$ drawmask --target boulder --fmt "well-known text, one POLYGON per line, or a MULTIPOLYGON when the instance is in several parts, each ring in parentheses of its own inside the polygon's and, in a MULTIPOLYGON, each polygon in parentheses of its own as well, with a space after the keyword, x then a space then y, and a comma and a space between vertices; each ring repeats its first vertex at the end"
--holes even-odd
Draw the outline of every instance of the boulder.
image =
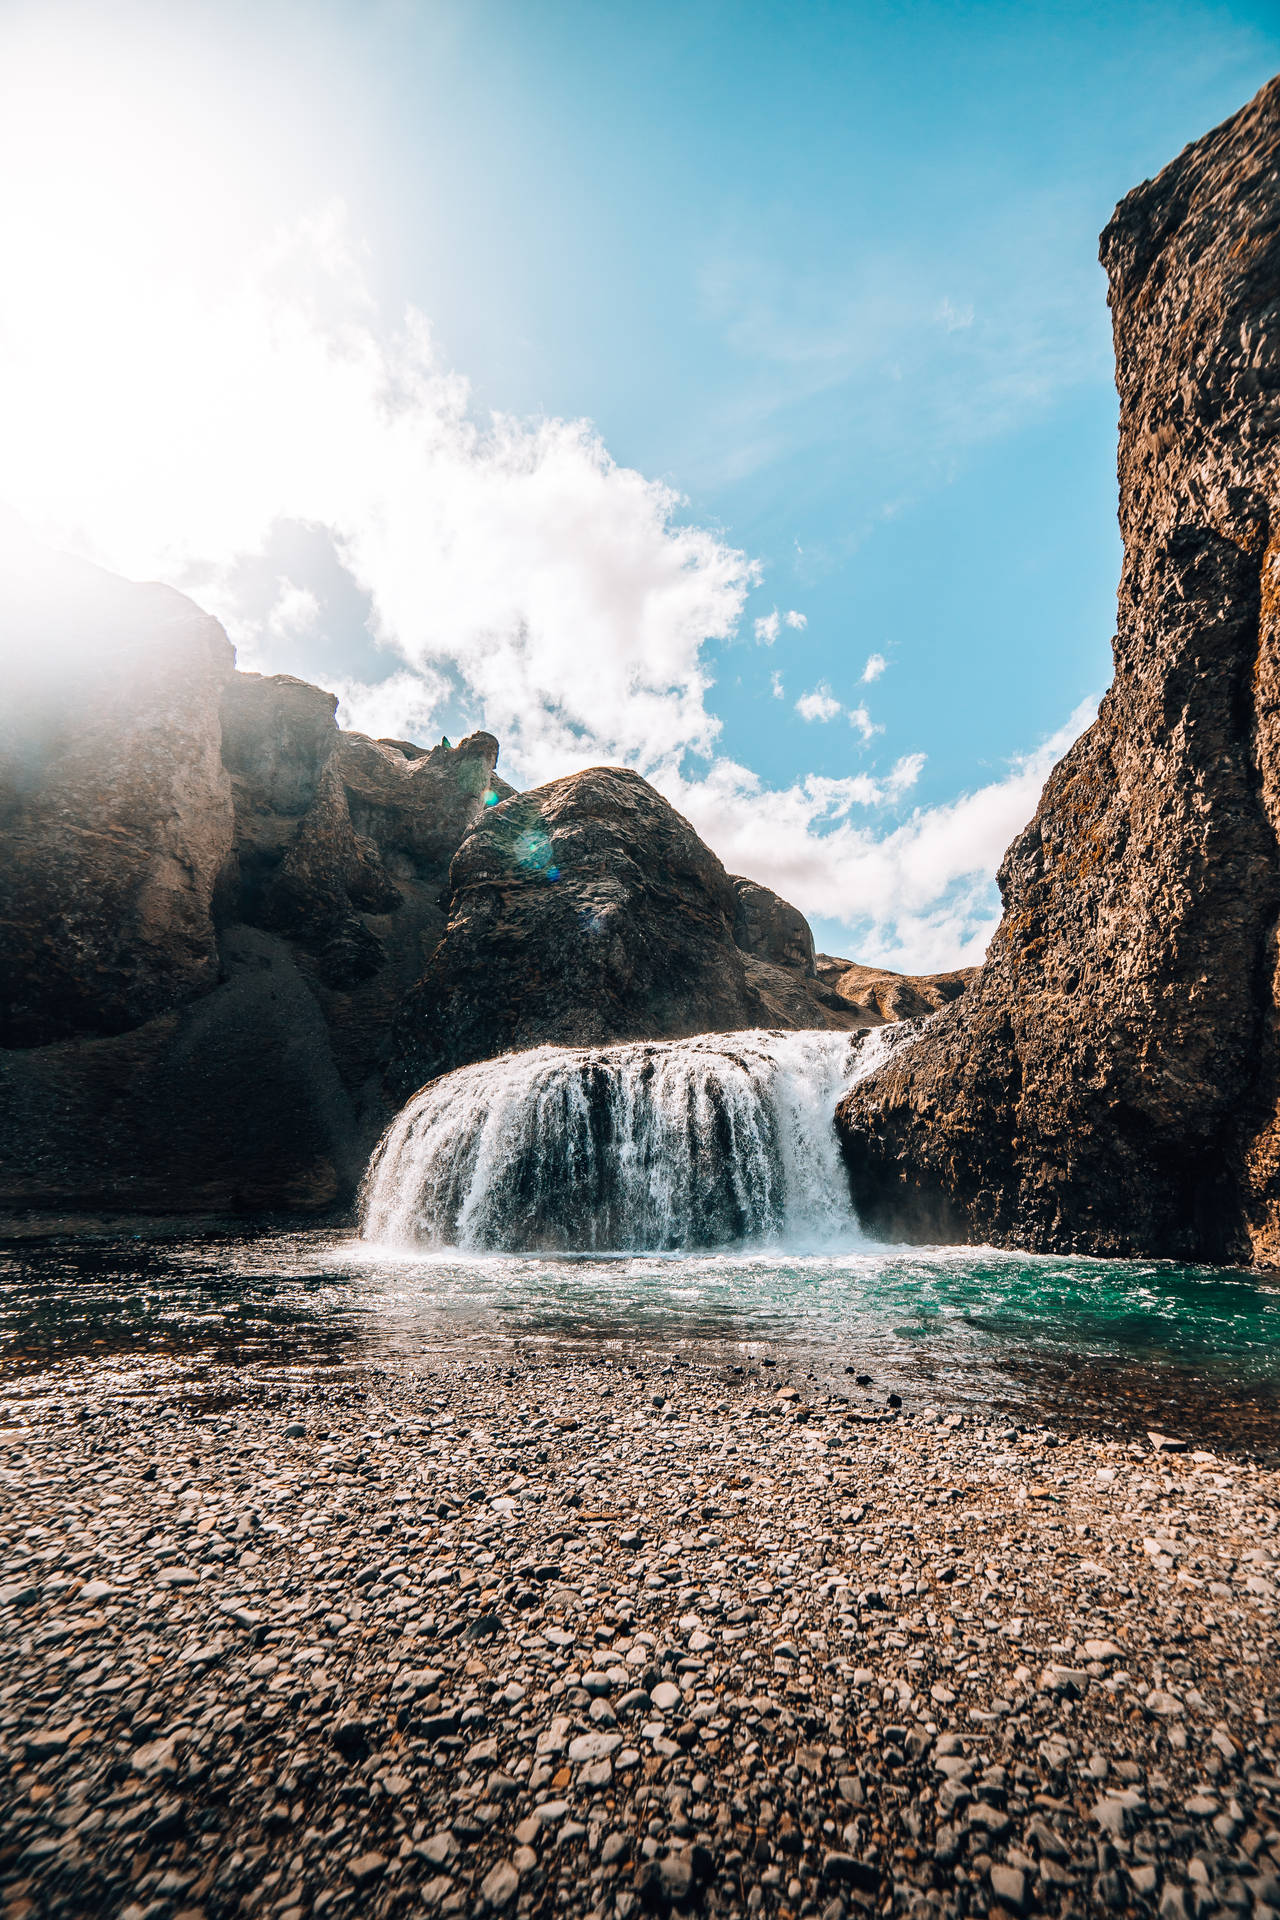
POLYGON ((219 624, 171 588, 128 582, 71 559, 49 557, 0 575, 6 686, 0 706, 0 1046, 31 1046, 72 1036, 118 1033, 213 988, 220 975, 212 899, 232 844, 232 788, 221 758, 220 696, 233 670, 233 652, 219 624))
POLYGON ((398 1020, 392 1082, 405 1094, 437 1073, 508 1050, 551 1042, 589 1044, 744 1028, 761 1023, 762 1005, 747 983, 742 955, 732 936, 738 900, 728 874, 690 826, 643 778, 628 769, 594 768, 509 799, 489 809, 463 843, 451 866, 448 929, 398 1020))
POLYGON ((1112 684, 1095 722, 1051 773, 1034 820, 1009 849, 999 875, 1005 912, 976 983, 841 1104, 839 1119, 859 1206, 874 1230, 907 1238, 952 1237, 1042 1249, 1280 1262, 1280 982, 1277 978, 1280 857, 1280 80, 1122 202, 1101 240, 1114 324, 1120 409, 1120 517, 1125 546, 1112 684))

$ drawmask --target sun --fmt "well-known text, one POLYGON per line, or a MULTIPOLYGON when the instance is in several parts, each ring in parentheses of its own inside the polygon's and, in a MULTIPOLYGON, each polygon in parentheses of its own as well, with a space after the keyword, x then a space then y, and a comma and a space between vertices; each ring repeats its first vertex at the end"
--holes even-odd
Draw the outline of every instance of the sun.
POLYGON ((145 51, 117 20, 109 37, 84 13, 77 33, 62 9, 52 16, 24 15, 0 32, 0 169, 9 186, 0 203, 0 502, 41 535, 133 572, 156 571, 179 535, 177 510, 228 496, 231 460, 251 469, 252 449, 233 450, 220 426, 235 396, 234 309, 247 275, 292 215, 290 168, 272 129, 252 124, 218 88, 193 89, 193 48, 160 42, 145 51))

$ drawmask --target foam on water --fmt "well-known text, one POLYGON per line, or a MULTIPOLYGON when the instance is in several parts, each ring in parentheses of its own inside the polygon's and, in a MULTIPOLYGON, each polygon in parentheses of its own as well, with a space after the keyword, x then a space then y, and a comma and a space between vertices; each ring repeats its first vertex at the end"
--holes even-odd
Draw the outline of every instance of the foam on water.
POLYGON ((370 1163, 360 1202, 363 1238, 386 1247, 455 1247, 474 1250, 641 1251, 770 1245, 795 1249, 849 1247, 861 1243, 832 1118, 842 1091, 875 1068, 911 1031, 886 1027, 866 1035, 826 1031, 713 1033, 678 1041, 577 1048, 546 1046, 465 1067, 426 1085, 387 1129, 370 1163))

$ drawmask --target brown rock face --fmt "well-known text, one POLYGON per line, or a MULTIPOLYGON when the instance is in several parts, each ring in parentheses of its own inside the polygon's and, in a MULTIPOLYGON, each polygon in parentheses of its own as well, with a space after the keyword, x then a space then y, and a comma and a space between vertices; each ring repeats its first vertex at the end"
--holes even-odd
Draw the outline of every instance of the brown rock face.
POLYGON ((958 1237, 1039 1248, 1213 1259, 1280 1259, 1276 932, 1280 881, 1280 84, 1272 82, 1251 104, 1122 202, 1101 241, 1114 323, 1120 403, 1120 516, 1125 545, 1113 682, 1095 723, 1051 774, 1035 819, 1008 851, 999 874, 1005 913, 975 986, 843 1103, 839 1117, 859 1204, 870 1224, 907 1238, 958 1237))
POLYGON ((213 986, 219 973, 212 907, 215 885, 231 850, 231 787, 220 757, 219 696, 232 671, 233 653, 220 627, 182 595, 163 586, 135 586, 82 563, 61 559, 0 578, 5 671, 0 730, 0 1046, 31 1045, 72 1035, 120 1032, 213 986))
POLYGON ((224 752, 233 775, 237 893, 228 896, 230 912, 247 922, 304 942, 324 986, 350 990, 378 974, 410 937, 415 972, 445 925, 437 900, 456 849, 483 807, 499 749, 491 734, 475 734, 456 747, 421 748, 338 730, 335 697, 290 677, 236 674, 223 703, 224 752), (390 947, 380 917, 395 916, 390 947))
POLYGON ((28 579, 0 581, 0 607, 14 685, 0 724, 0 1204, 178 1209, 325 1208, 351 1193, 391 1108, 384 1086, 393 1013, 445 928, 439 900, 453 853, 482 809, 498 746, 488 734, 432 751, 338 731, 335 697, 296 679, 233 673, 231 649, 220 627, 179 595, 59 560, 28 579))
POLYGON ((922 1018, 959 998, 973 982, 980 970, 968 968, 926 976, 910 976, 825 955, 816 956, 816 974, 819 982, 850 1006, 866 1015, 868 1024, 883 1024, 922 1018))

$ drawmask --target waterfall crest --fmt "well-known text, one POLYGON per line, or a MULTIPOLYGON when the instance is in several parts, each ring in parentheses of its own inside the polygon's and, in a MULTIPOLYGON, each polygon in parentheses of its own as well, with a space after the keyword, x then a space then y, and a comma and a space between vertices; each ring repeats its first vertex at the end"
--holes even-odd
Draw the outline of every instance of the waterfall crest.
POLYGON ((859 1237, 832 1117, 841 1091, 876 1067, 904 1030, 858 1034, 824 1031, 754 1031, 584 1048, 541 1047, 464 1067, 426 1085, 386 1130, 370 1164, 361 1194, 362 1235, 382 1245, 504 1251, 662 1251, 752 1244, 845 1245, 859 1237))

